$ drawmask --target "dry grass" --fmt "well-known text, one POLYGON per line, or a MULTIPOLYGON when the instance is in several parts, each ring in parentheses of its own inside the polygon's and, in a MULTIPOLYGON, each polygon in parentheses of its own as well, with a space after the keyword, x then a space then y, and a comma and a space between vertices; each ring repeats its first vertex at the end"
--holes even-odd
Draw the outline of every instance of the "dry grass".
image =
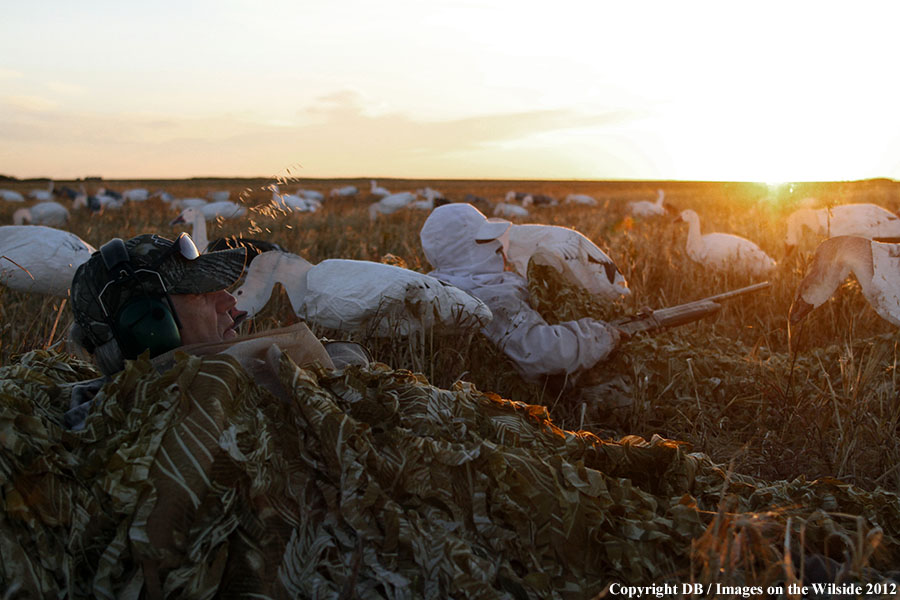
MULTIPOLYGON (((831 302, 811 315, 802 331, 793 331, 796 355, 789 352, 787 314, 796 287, 817 240, 808 237, 792 256, 783 261, 784 219, 803 197, 816 196, 819 205, 869 200, 897 210, 896 189, 889 181, 799 185, 774 197, 764 185, 731 183, 428 181, 382 180, 391 190, 412 190, 430 185, 458 202, 468 193, 499 201, 510 188, 562 197, 569 193, 589 193, 599 200, 599 207, 565 206, 533 209, 531 221, 576 227, 615 258, 633 292, 630 298, 598 311, 603 317, 684 302, 751 283, 743 278, 711 275, 688 260, 684 252, 686 227, 663 220, 634 222, 625 218, 625 203, 634 199, 654 199, 657 187, 665 187, 667 203, 699 212, 704 231, 726 231, 752 238, 780 263, 767 291, 731 302, 713 318, 651 337, 637 336, 595 374, 604 381, 616 381, 613 393, 632 400, 629 408, 610 411, 551 385, 526 384, 501 354, 479 335, 461 338, 431 337, 419 341, 362 339, 382 362, 424 373, 433 383, 444 387, 461 378, 506 397, 549 406, 554 419, 566 429, 582 426, 608 436, 657 434, 685 441, 719 461, 732 463, 737 472, 770 478, 831 476, 867 487, 900 491, 900 445, 895 441, 900 411, 896 369, 898 350, 893 328, 879 318, 863 299, 855 282, 847 283, 831 302)), ((209 238, 235 233, 272 240, 313 262, 335 257, 380 261, 387 254, 397 255, 413 270, 430 271, 417 237, 427 214, 415 210, 368 221, 367 181, 303 180, 303 186, 327 192, 339 184, 354 183, 364 192, 355 200, 329 200, 319 213, 282 215, 263 208, 271 197, 264 180, 104 181, 115 190, 139 187, 166 190, 178 197, 203 196, 210 190, 228 189, 252 210, 245 219, 211 224, 209 238)), ((17 353, 58 343, 72 319, 60 300, 30 296, 0 288, 0 365, 14 361, 17 353)), ((75 211, 68 228, 96 247, 115 235, 125 238, 144 232, 176 233, 168 223, 175 214, 157 199, 98 215, 75 211)), ((282 293, 250 325, 254 329, 279 326, 297 320, 282 293)), ((0 221, 10 222, 15 205, 0 204, 0 221)), ((26 192, 37 184, 15 183, 4 186, 26 192)), ((297 182, 282 182, 282 191, 294 191, 297 182)))

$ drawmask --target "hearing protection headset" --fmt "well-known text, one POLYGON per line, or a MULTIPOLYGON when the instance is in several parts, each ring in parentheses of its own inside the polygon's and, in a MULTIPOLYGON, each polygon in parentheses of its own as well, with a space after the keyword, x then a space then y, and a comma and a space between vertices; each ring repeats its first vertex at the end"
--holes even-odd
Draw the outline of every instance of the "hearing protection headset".
POLYGON ((147 268, 134 268, 126 246, 122 239, 114 238, 99 249, 109 279, 96 297, 107 322, 125 358, 133 359, 149 348, 151 358, 181 345, 180 322, 161 275, 158 271, 147 268), (131 290, 131 295, 121 307, 110 313, 103 301, 103 295, 110 287, 131 290))

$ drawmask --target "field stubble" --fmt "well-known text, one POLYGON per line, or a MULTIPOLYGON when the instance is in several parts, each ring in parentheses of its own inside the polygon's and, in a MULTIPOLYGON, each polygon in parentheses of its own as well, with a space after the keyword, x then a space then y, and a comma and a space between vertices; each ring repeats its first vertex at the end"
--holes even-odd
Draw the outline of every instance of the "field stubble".
MULTIPOLYGON (((900 411, 897 376, 898 351, 895 330, 870 309, 854 280, 843 285, 833 299, 810 316, 789 345, 788 310, 816 242, 810 235, 790 257, 783 256, 784 219, 806 196, 817 196, 819 205, 869 200, 897 210, 899 196, 890 182, 805 185, 774 192, 762 185, 730 183, 426 181, 391 180, 382 182, 396 190, 433 186, 458 202, 468 193, 498 201, 511 189, 563 197, 568 193, 589 193, 599 200, 598 207, 566 206, 533 209, 529 221, 575 227, 608 252, 628 280, 632 296, 605 307, 580 301, 551 281, 543 285, 542 310, 551 321, 583 316, 611 317, 686 302, 752 283, 749 279, 711 274, 689 261, 684 252, 686 226, 667 219, 634 221, 624 215, 627 201, 654 198, 657 187, 665 188, 667 203, 699 212, 703 231, 727 231, 752 239, 780 263, 767 290, 728 302, 714 317, 652 336, 637 335, 593 375, 608 383, 608 398, 623 400, 624 409, 582 399, 577 393, 523 381, 508 361, 479 334, 385 339, 361 338, 377 359, 392 366, 422 372, 432 383, 445 388, 460 378, 510 399, 547 405, 556 423, 565 429, 585 428, 606 437, 658 435, 687 442, 738 472, 770 479, 832 477, 866 487, 900 491, 900 447, 896 437, 900 411)), ((116 190, 139 186, 166 190, 177 197, 202 196, 212 189, 228 189, 251 209, 244 219, 211 223, 209 238, 239 233, 273 241, 313 262, 335 257, 379 261, 391 253, 415 271, 430 271, 417 237, 427 213, 411 210, 368 221, 366 193, 355 199, 327 201, 319 213, 283 215, 264 208, 271 198, 263 180, 192 180, 188 181, 105 182, 116 190)), ((15 362, 15 355, 33 348, 59 345, 72 320, 65 300, 28 295, 0 288, 0 365, 15 362)), ((73 211, 69 229, 97 247, 113 236, 125 238, 149 231, 171 236, 180 230, 167 225, 176 213, 156 199, 99 215, 73 211)), ((279 291, 249 326, 251 331, 285 325, 297 320, 284 293, 279 291)), ((304 186, 324 191, 346 182, 367 190, 367 181, 304 180, 304 186)), ((0 205, 0 220, 10 222, 14 204, 0 205)), ((339 332, 318 332, 339 338, 339 332)), ((20 183, 22 191, 36 186, 20 183)))

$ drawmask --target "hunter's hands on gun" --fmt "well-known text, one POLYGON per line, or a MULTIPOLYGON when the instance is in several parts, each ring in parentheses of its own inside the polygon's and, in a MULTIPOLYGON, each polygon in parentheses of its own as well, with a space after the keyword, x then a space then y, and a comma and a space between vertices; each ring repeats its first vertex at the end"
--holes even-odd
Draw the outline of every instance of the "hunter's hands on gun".
POLYGON ((627 316, 611 321, 610 324, 629 337, 637 332, 646 331, 656 331, 666 328, 680 326, 709 316, 721 309, 720 301, 726 300, 770 287, 770 282, 766 281, 680 305, 654 310, 647 308, 635 315, 627 316))

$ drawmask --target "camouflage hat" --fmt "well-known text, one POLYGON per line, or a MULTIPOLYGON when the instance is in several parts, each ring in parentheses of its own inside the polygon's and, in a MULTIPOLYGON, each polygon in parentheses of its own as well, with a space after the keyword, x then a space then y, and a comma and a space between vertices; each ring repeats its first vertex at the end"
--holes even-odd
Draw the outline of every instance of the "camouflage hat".
POLYGON ((76 270, 71 286, 71 302, 76 323, 82 328, 86 341, 97 347, 114 338, 110 323, 117 312, 131 298, 142 296, 163 297, 167 294, 201 294, 227 289, 239 279, 243 271, 246 252, 244 248, 231 249, 203 254, 190 259, 181 247, 183 243, 196 252, 189 235, 183 233, 175 241, 153 234, 142 234, 124 242, 133 275, 117 281, 118 276, 107 269, 101 250, 96 252, 76 270))

